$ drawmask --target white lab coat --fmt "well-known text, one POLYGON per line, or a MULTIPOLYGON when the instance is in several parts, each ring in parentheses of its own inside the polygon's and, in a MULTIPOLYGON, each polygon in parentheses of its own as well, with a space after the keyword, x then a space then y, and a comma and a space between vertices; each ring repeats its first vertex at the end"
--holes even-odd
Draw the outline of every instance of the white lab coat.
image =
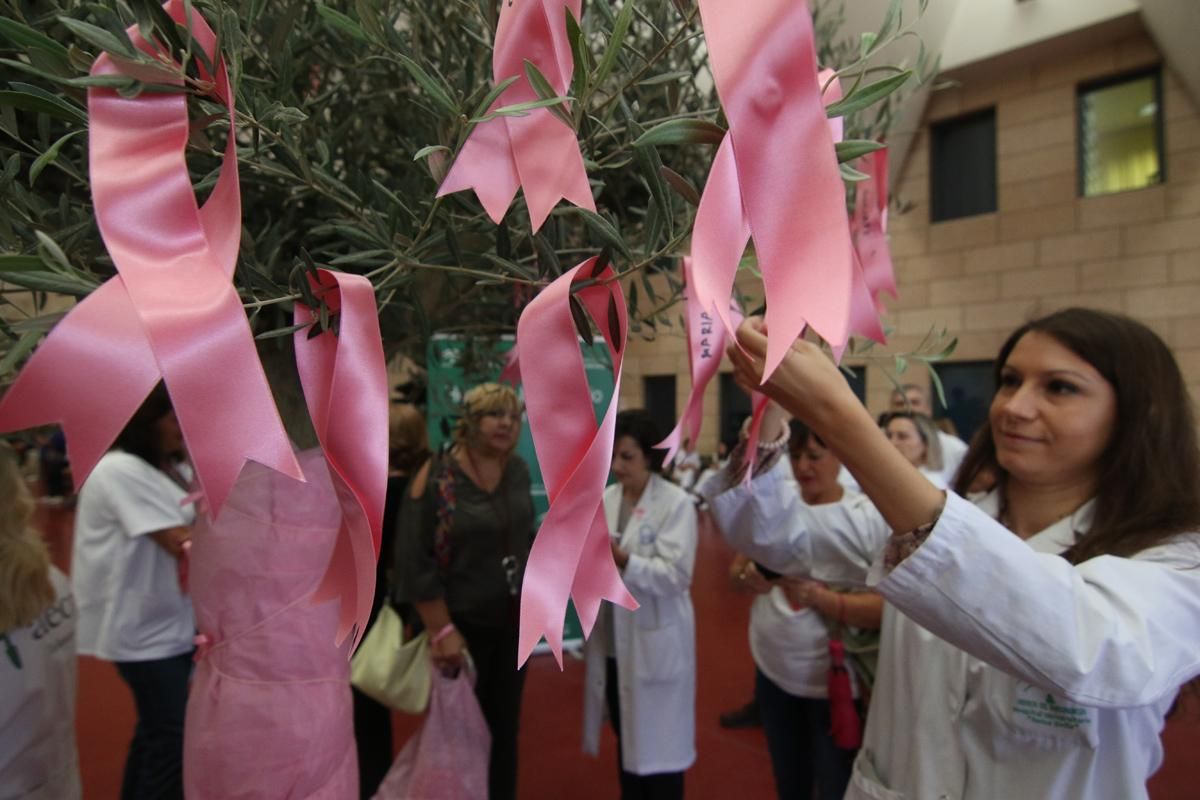
MULTIPOLYGON (((694 611, 689 593, 697 543, 697 524, 693 501, 687 493, 656 474, 651 477, 620 538, 620 547, 630 555, 622 579, 640 606, 635 612, 613 606, 612 646, 617 660, 623 765, 627 771, 642 775, 686 770, 695 760, 695 719, 696 671, 694 611)), ((585 647, 586 673, 584 707, 583 751, 593 755, 598 753, 601 730, 605 716, 606 648, 594 636, 585 647)), ((604 504, 609 529, 616 532, 622 487, 614 484, 605 491, 604 504)))
POLYGON ((1180 685, 1200 673, 1200 535, 1184 535, 1130 558, 1102 556, 1074 566, 1058 556, 1090 522, 1092 504, 1023 542, 993 519, 999 504, 993 493, 974 505, 950 492, 937 526, 923 545, 887 575, 879 558, 891 532, 872 507, 803 506, 779 464, 750 489, 738 486, 710 501, 719 524, 734 546, 775 569, 834 582, 872 584, 885 598, 880 661, 864 741, 846 797, 850 800, 1029 798, 1076 798, 1124 800, 1147 797, 1145 783, 1163 761, 1159 733, 1180 685))

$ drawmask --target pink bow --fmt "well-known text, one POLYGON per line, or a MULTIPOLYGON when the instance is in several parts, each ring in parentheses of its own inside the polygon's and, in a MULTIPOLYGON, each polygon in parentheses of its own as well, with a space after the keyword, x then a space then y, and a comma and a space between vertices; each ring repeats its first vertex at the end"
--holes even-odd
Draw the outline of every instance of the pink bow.
POLYGON ((608 527, 603 506, 603 494, 611 462, 624 347, 627 333, 627 313, 624 298, 610 265, 595 275, 596 257, 574 267, 541 291, 523 312, 518 323, 517 339, 523 352, 537 354, 520 365, 531 432, 551 504, 533 544, 526 569, 521 598, 518 666, 525 662, 543 634, 562 667, 562 629, 569 595, 573 599, 586 637, 595 623, 602 598, 634 610, 638 605, 623 584, 612 557, 608 527), (598 427, 570 305, 571 287, 593 277, 598 280, 574 294, 601 328, 612 360, 615 379, 613 395, 602 421, 598 427))
MULTIPOLYGON (((388 464, 388 400, 387 377, 373 286, 363 277, 322 269, 309 279, 312 289, 338 319, 338 334, 328 330, 312 338, 305 328, 294 333, 297 368, 315 430, 328 463, 342 511, 342 521, 330 564, 313 597, 314 603, 334 598, 341 600, 337 643, 350 636, 354 650, 364 633, 374 601, 375 567, 379 556, 388 464)), ((318 317, 315 311, 297 302, 294 312, 295 324, 310 324, 318 317)))
POLYGON ((845 342, 849 334, 853 270, 852 246, 844 199, 844 190, 834 151, 834 134, 824 112, 816 62, 811 15, 804 0, 760 0, 750 4, 736 0, 698 0, 713 72, 731 128, 718 153, 696 219, 693 247, 700 300, 711 305, 725 323, 726 282, 732 288, 732 272, 749 236, 753 234, 768 301, 767 320, 769 336, 765 375, 773 371, 807 323, 835 346, 845 342))
MULTIPOLYGON (((119 274, 86 298, 52 331, 0 403, 0 429, 9 430, 60 421, 65 429, 74 472, 82 482, 160 378, 166 381, 200 483, 215 513, 219 510, 247 458, 303 480, 260 365, 244 310, 231 282, 240 239, 240 202, 235 137, 230 135, 216 186, 205 205, 198 208, 183 153, 190 130, 184 93, 146 93, 127 99, 111 89, 93 88, 88 90, 90 173, 97 223, 119 274)), ((220 62, 214 33, 198 13, 186 14, 184 0, 171 0, 164 6, 174 21, 189 24, 193 35, 217 66, 215 77, 200 71, 233 117, 233 101, 224 64, 220 62)), ((122 74, 124 68, 104 53, 93 64, 92 75, 122 74)), ((150 51, 134 25, 127 32, 137 47, 150 51)))
MULTIPOLYGON (((595 206, 575 132, 546 108, 538 108, 521 117, 498 117, 476 125, 438 191, 438 197, 473 187, 490 218, 499 224, 519 188, 523 186, 534 232, 539 229, 560 198, 595 212, 595 206)), ((574 63, 566 31, 566 12, 580 18, 582 0, 506 0, 501 5, 493 53, 493 79, 497 85, 510 78, 517 77, 488 110, 539 99, 525 75, 525 60, 535 64, 559 95, 565 94, 573 76, 574 63)))

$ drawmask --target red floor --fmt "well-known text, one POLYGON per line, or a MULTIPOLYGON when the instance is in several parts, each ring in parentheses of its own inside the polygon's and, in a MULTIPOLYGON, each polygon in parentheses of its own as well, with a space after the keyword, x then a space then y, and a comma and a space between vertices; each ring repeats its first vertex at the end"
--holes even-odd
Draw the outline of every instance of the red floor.
MULTIPOLYGON (((703 525, 692 592, 696 610, 698 654, 697 762, 687 773, 688 797, 750 800, 774 796, 763 736, 759 730, 725 731, 716 724, 718 712, 740 706, 749 698, 753 668, 746 643, 749 599, 728 590, 725 576, 730 552, 709 525, 703 525)), ((598 760, 580 753, 583 663, 568 657, 561 674, 549 655, 531 660, 522 719, 520 797, 536 799, 606 800, 617 797, 614 740, 606 733, 598 760)), ((122 766, 135 719, 130 695, 110 664, 83 657, 80 664, 77 730, 85 799, 106 800, 118 797, 122 766)), ((1195 783, 1200 771, 1190 757, 1200 751, 1200 702, 1191 699, 1163 732, 1168 759, 1150 783, 1152 800, 1190 800, 1200 795, 1195 783)), ((70 518, 64 511, 43 511, 42 524, 60 566, 69 562, 70 518)), ((398 745, 414 730, 419 718, 397 715, 395 722, 398 745)))

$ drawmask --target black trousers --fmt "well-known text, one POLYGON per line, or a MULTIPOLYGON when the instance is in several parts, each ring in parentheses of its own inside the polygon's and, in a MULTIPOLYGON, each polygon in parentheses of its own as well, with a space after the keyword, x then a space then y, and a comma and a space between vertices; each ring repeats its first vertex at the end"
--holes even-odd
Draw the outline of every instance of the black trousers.
POLYGON ((615 659, 609 658, 606 665, 606 698, 609 717, 617 737, 618 766, 621 800, 681 800, 684 796, 684 771, 641 775, 628 772, 624 769, 621 745, 621 729, 617 663, 615 659))
POLYGON ((361 800, 368 800, 375 794, 391 766, 393 759, 393 747, 391 710, 352 687, 355 739, 358 761, 360 793, 361 800))
POLYGON ((163 659, 116 663, 117 671, 132 691, 137 713, 137 722, 125 766, 120 800, 183 800, 183 732, 189 682, 193 667, 192 652, 163 659))
POLYGON ((456 623, 474 662, 477 673, 475 692, 492 738, 489 772, 489 800, 515 800, 517 793, 517 780, 518 742, 521 700, 525 678, 525 669, 517 670, 518 629, 515 619, 512 625, 498 628, 473 626, 456 623))
POLYGON ((766 737, 779 800, 812 800, 814 793, 817 800, 841 800, 847 788, 857 750, 841 748, 835 745, 830 734, 830 704, 828 700, 803 698, 788 694, 760 671, 756 670, 755 698, 758 705, 766 737))

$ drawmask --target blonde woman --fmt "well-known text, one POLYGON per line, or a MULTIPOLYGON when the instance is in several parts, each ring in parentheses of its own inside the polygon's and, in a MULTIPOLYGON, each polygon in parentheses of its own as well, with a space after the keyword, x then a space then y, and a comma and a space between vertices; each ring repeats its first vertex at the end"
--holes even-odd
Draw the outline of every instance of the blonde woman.
POLYGON ((429 636, 434 664, 446 670, 462 666, 468 648, 476 670, 476 695, 492 736, 489 784, 490 800, 515 798, 517 782, 517 734, 525 671, 516 671, 519 591, 534 532, 534 516, 528 467, 514 452, 520 433, 523 408, 515 392, 508 386, 488 382, 468 390, 451 449, 425 463, 413 478, 402 506, 396 532, 398 600, 413 604, 429 636))
POLYGON ((75 800, 81 796, 74 728, 76 677, 74 600, 66 576, 52 566, 42 537, 31 526, 34 505, 9 445, 0 445, 0 796, 54 800, 75 800))

